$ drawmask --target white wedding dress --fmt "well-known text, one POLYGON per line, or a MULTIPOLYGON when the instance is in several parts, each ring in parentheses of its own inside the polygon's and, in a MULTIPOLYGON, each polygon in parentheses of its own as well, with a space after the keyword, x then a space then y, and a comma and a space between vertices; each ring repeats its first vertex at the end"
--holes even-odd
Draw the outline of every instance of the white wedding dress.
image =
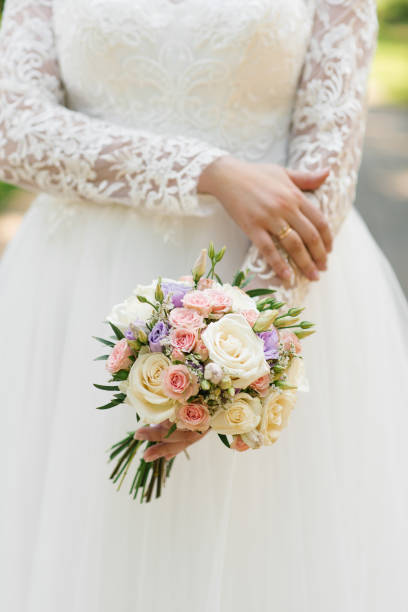
POLYGON ((375 4, 370 0, 8 0, 0 37, 0 179, 40 192, 0 265, 0 400, 1 404, 0 609, 5 612, 253 612, 407 612, 406 578, 408 565, 408 443, 408 307, 393 272, 352 205, 364 131, 365 85, 376 36, 375 4), (106 449, 136 424, 134 411, 125 405, 102 413, 94 408, 107 398, 91 384, 105 379, 102 363, 92 361, 100 349, 90 336, 106 333, 103 317, 137 285, 158 276, 186 275, 197 254, 211 240, 229 248, 221 269, 226 280, 244 261, 270 286, 277 282, 244 235, 212 196, 197 195, 197 179, 205 166, 227 152, 248 161, 277 163, 307 170, 330 166, 330 179, 310 197, 324 211, 337 235, 327 274, 311 287, 297 271, 285 297, 295 303, 306 298, 307 318, 316 322, 318 333, 304 343, 311 393, 302 395, 289 425, 275 446, 241 454, 227 451, 214 434, 190 448, 191 461, 179 455, 161 500, 142 506, 122 490, 117 494, 109 479, 106 449))

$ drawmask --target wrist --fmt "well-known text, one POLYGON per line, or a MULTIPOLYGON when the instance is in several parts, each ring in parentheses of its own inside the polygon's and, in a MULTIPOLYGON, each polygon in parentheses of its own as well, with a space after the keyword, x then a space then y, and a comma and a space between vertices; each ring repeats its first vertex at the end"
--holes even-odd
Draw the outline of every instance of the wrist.
POLYGON ((201 194, 208 194, 216 196, 219 190, 219 187, 225 178, 228 171, 235 162, 235 158, 229 155, 223 155, 215 160, 205 167, 200 176, 197 185, 197 192, 201 194))

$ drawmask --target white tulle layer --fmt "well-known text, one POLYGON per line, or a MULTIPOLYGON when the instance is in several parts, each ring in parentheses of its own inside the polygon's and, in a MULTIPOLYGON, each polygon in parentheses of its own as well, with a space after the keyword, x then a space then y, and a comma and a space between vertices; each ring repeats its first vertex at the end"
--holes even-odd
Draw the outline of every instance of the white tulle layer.
POLYGON ((191 461, 180 455, 161 500, 143 507, 131 500, 124 489, 118 494, 109 481, 105 450, 136 423, 132 409, 123 406, 101 413, 94 409, 106 396, 92 388, 92 382, 104 381, 103 364, 91 361, 100 349, 90 337, 106 331, 101 322, 113 304, 126 296, 137 282, 145 282, 158 275, 175 276, 186 273, 199 248, 212 239, 229 247, 223 272, 228 276, 241 261, 247 246, 246 240, 219 211, 213 218, 185 222, 183 243, 164 246, 145 221, 124 208, 83 206, 55 226, 51 203, 44 197, 28 213, 0 268, 0 354, 2 422, 0 452, 2 475, 0 609, 9 612, 164 612, 244 612, 256 610, 282 612, 407 612, 406 570, 408 566, 407 493, 408 446, 405 439, 408 428, 408 307, 392 271, 356 212, 352 211, 338 238, 327 275, 310 292, 306 317, 317 323, 318 333, 306 342, 306 360, 311 392, 301 396, 288 428, 274 447, 241 454, 228 452, 212 434, 190 449, 191 461))

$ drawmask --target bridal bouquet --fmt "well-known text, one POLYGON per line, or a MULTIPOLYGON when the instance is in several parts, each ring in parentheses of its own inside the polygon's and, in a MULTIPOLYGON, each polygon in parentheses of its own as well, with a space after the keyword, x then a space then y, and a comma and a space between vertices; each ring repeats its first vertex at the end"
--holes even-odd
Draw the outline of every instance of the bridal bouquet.
MULTIPOLYGON (((274 289, 245 289, 251 280, 244 271, 238 271, 231 284, 223 283, 215 270, 225 252, 225 247, 217 253, 211 243, 208 250, 203 249, 190 275, 177 280, 159 278, 147 286, 139 285, 124 302, 114 307, 107 321, 114 335, 112 339, 96 338, 111 350, 97 359, 104 360, 111 379, 107 385, 94 384, 99 389, 113 393, 113 399, 98 409, 108 409, 125 402, 134 408, 140 424, 158 424, 168 420, 171 424, 167 438, 177 429, 201 432, 213 430, 227 447, 240 451, 273 444, 286 424, 296 401, 296 392, 304 379, 300 340, 312 333, 312 323, 298 319, 303 308, 284 309, 284 303, 274 298, 274 289), (207 255, 210 265, 207 273, 207 255)), ((140 501, 150 501, 152 495, 160 496, 163 484, 175 461, 162 458, 147 462, 141 457, 130 487, 130 493, 135 499, 141 490, 140 501)), ((156 442, 135 439, 135 431, 131 431, 110 449, 110 459, 117 461, 110 478, 120 487, 139 449, 145 444, 144 450, 156 442)))

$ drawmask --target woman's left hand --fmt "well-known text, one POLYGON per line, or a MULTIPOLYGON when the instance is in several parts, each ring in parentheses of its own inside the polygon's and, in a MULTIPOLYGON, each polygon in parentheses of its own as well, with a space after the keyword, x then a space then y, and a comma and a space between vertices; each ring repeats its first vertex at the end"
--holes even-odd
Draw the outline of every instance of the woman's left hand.
POLYGON ((176 429, 167 439, 166 436, 170 428, 173 424, 168 420, 160 424, 151 426, 145 426, 138 429, 134 436, 136 440, 148 440, 156 443, 145 451, 143 456, 144 460, 150 462, 162 457, 168 460, 174 457, 179 453, 186 449, 187 447, 201 439, 207 432, 202 433, 191 431, 176 429))

